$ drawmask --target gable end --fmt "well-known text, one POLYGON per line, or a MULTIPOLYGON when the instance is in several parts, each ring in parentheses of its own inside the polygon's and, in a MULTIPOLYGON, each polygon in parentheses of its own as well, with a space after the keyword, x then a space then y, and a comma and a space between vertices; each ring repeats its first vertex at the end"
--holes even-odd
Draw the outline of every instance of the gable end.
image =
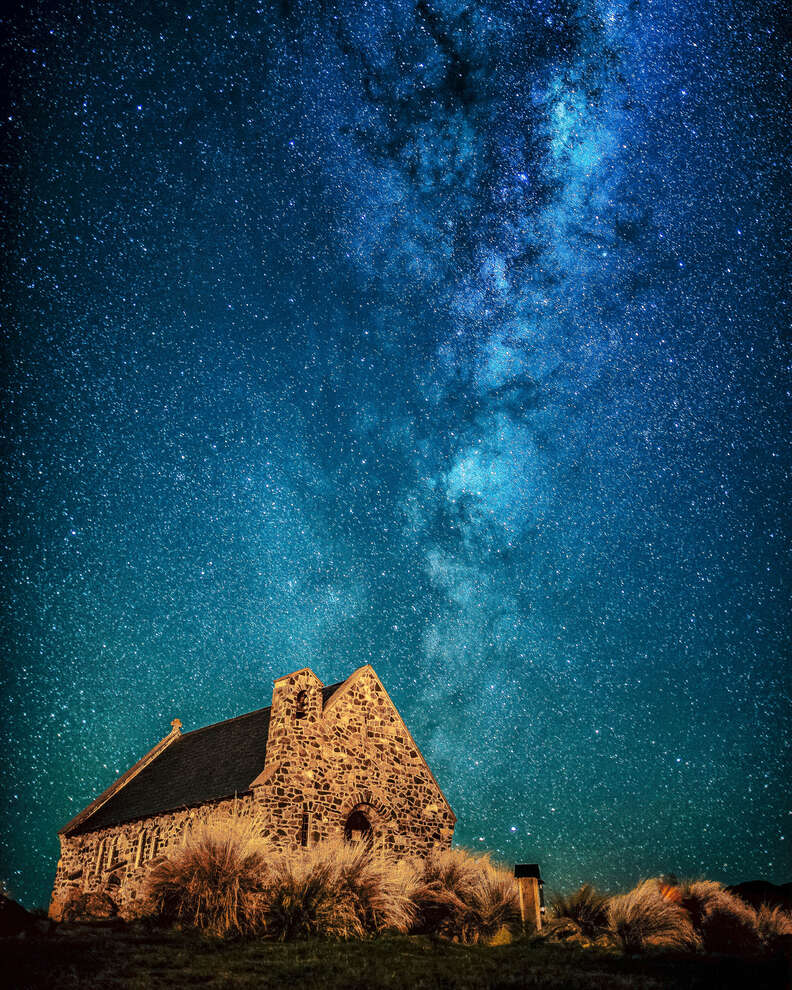
POLYGON ((397 708, 380 679, 370 664, 366 664, 353 672, 347 680, 342 683, 325 705, 323 717, 330 715, 340 702, 359 680, 366 677, 371 677, 384 695, 392 710, 395 714, 402 728, 409 747, 414 750, 440 797, 453 822, 456 822, 456 816, 420 749, 414 739, 397 708))

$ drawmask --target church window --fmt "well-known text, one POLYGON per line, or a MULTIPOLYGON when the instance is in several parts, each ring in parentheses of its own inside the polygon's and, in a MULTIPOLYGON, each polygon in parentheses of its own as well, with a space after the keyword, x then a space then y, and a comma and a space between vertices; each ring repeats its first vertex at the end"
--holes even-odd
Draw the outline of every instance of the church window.
POLYGON ((139 835, 137 845, 134 863, 135 867, 142 865, 145 856, 146 834, 146 830, 142 829, 139 835))
POLYGON ((135 858, 135 866, 140 866, 152 859, 156 857, 159 845, 159 837, 157 828, 149 830, 150 829, 142 829, 138 839, 135 858))
POLYGON ((295 716, 298 719, 304 718, 308 712, 308 693, 306 690, 302 690, 297 693, 296 700, 295 716))
POLYGON ((96 858, 94 866, 94 874, 99 875, 102 869, 106 846, 105 839, 102 839, 99 844, 97 850, 96 858))
POLYGON ((300 836, 300 845, 303 847, 307 847, 309 843, 310 813, 305 807, 302 812, 300 836))
POLYGON ((118 857, 118 837, 114 836, 109 842, 107 850, 107 855, 106 868, 111 869, 117 863, 118 857))

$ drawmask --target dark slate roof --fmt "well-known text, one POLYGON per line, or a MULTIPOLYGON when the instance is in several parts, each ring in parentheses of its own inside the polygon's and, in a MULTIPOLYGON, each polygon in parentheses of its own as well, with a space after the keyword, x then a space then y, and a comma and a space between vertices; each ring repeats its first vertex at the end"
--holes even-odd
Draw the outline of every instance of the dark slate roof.
POLYGON ((329 686, 323 687, 322 696, 323 694, 323 707, 334 693, 346 682, 342 681, 329 686))
MULTIPOLYGON (((252 782, 264 769, 271 707, 259 710, 183 734, 85 820, 71 830, 72 834, 80 834, 185 807, 195 806, 246 792, 252 782)), ((322 688, 324 705, 344 681, 322 688)))

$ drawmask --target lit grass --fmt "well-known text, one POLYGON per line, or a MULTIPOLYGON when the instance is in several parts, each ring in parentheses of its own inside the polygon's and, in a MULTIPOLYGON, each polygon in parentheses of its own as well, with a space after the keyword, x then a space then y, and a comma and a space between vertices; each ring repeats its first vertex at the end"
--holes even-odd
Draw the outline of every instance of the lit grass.
POLYGON ((283 940, 314 935, 339 938, 361 938, 387 932, 407 932, 417 912, 412 898, 416 887, 416 873, 407 863, 400 863, 381 849, 373 848, 364 843, 350 844, 340 839, 324 842, 308 850, 299 848, 275 856, 269 863, 265 880, 266 930, 271 937, 283 940))
POLYGON ((335 889, 340 896, 349 898, 360 927, 366 934, 405 933, 410 930, 416 915, 414 898, 418 883, 417 874, 412 864, 398 860, 383 850, 363 843, 351 844, 339 839, 323 843, 314 851, 314 859, 321 861, 328 860, 332 866, 335 889))
POLYGON ((722 884, 714 881, 698 880, 680 884, 678 888, 678 902, 688 915, 705 952, 716 953, 753 953, 761 950, 762 946, 758 928, 758 917, 755 909, 724 888, 722 884))
POLYGON ((756 920, 758 937, 764 950, 771 953, 779 951, 784 943, 792 939, 792 915, 778 907, 774 907, 767 904, 762 904, 756 914, 756 920))
POLYGON ((271 850, 262 839, 256 821, 232 815, 207 820, 195 826, 183 845, 167 858, 154 865, 147 879, 144 897, 144 911, 163 921, 173 922, 221 937, 261 933, 264 929, 265 903, 263 880, 271 850))
POLYGON ((590 938, 596 937, 608 924, 608 897, 600 893, 591 885, 586 884, 571 894, 558 896, 553 899, 550 906, 551 917, 572 921, 584 935, 590 938))
POLYGON ((510 872, 495 865, 487 855, 477 855, 461 848, 431 853, 424 861, 417 861, 418 880, 414 895, 417 912, 417 930, 440 935, 466 943, 473 943, 493 937, 503 927, 516 926, 520 919, 518 894, 515 882, 510 872))
POLYGON ((300 850, 279 855, 269 864, 266 899, 266 931, 271 937, 282 940, 311 936, 321 936, 341 938, 364 937, 365 930, 355 911, 354 904, 348 890, 340 889, 333 859, 320 845, 312 850, 300 850))
POLYGON ((620 941, 626 953, 642 953, 650 947, 670 949, 695 949, 698 940, 689 916, 683 907, 664 896, 658 881, 650 878, 627 893, 613 897, 609 900, 607 909, 609 926, 620 941))

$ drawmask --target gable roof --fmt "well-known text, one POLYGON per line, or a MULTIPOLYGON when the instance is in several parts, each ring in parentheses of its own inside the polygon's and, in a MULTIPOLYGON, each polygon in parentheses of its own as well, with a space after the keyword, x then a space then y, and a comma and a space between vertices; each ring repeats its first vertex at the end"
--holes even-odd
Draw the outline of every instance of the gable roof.
MULTIPOLYGON (((267 707, 180 735, 118 790, 109 789, 109 798, 87 816, 81 813, 60 831, 74 835, 96 830, 186 807, 195 806, 247 792, 252 782, 264 769, 271 708, 267 707)), ((324 705, 344 682, 322 688, 324 705)))

